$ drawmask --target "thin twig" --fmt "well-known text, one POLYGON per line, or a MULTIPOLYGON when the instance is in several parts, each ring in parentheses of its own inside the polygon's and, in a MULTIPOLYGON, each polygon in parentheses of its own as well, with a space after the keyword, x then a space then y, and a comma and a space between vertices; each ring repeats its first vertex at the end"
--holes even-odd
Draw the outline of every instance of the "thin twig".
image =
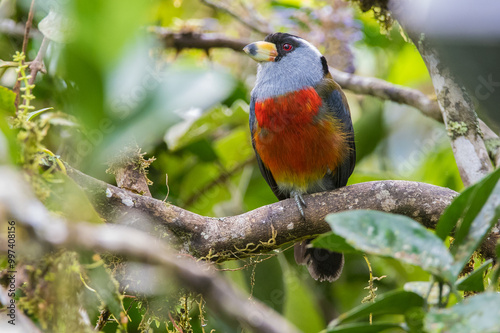
POLYGON ((248 20, 246 20, 244 15, 239 15, 233 12, 232 10, 225 6, 216 3, 210 0, 201 0, 201 2, 217 11, 223 12, 229 15, 250 29, 261 34, 266 35, 267 35, 273 32, 268 29, 262 29, 252 22, 248 20))
POLYGON ((47 50, 50 41, 51 40, 46 37, 44 37, 41 44, 40 48, 35 59, 31 62, 29 67, 31 71, 30 75, 29 84, 33 84, 35 82, 36 76, 39 71, 43 73, 46 73, 45 68, 43 61, 43 59, 47 50))
POLYGON ((106 325, 111 314, 110 310, 107 307, 101 311, 95 327, 94 330, 98 332, 100 332, 104 327, 106 325))

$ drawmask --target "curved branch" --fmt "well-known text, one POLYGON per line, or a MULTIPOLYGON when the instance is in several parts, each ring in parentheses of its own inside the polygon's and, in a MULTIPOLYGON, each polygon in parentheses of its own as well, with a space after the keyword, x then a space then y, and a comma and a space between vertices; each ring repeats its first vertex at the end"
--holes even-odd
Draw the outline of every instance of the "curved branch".
POLYGON ((434 228, 440 216, 458 193, 449 189, 422 183, 406 181, 379 181, 356 184, 332 191, 305 196, 307 207, 305 211, 306 219, 302 218, 293 200, 284 200, 240 215, 220 218, 205 217, 153 198, 138 195, 105 183, 68 167, 68 175, 76 181, 90 196, 96 209, 108 222, 119 221, 126 215, 131 224, 144 223, 145 216, 155 227, 164 226, 159 232, 163 235, 170 233, 169 240, 175 243, 184 251, 195 256, 218 261, 246 256, 275 249, 285 244, 326 232, 331 230, 323 218, 330 213, 358 209, 371 209, 405 215, 418 221, 427 227, 434 228))

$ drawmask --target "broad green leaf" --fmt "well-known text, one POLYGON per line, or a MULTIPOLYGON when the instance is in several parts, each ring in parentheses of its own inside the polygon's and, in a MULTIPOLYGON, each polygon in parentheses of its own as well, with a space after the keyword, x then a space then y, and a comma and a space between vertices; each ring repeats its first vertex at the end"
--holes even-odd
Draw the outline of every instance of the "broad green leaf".
POLYGON ((500 205, 500 188, 495 188, 500 177, 500 169, 498 169, 484 178, 476 187, 476 189, 470 200, 470 206, 465 212, 462 223, 458 227, 454 235, 454 242, 452 248, 452 253, 454 253, 454 249, 456 249, 470 233, 473 223, 476 229, 485 226, 481 229, 485 229, 488 222, 478 225, 478 219, 475 217, 480 217, 484 218, 488 216, 478 216, 478 214, 482 215, 486 213, 482 210, 488 201, 494 200, 493 206, 489 208, 490 212, 500 205), (493 198, 490 197, 491 194, 493 198))
MULTIPOLYGON (((409 282, 404 285, 404 290, 413 292, 419 295, 423 298, 426 298, 428 304, 439 304, 439 284, 434 282, 431 289, 431 282, 419 281, 415 281, 413 282, 409 282)), ((441 297, 443 298, 448 296, 450 292, 450 288, 447 284, 442 286, 441 297)))
MULTIPOLYGON (((464 228, 468 229, 467 231, 467 235, 454 242, 458 243, 452 247, 452 251, 455 263, 453 265, 452 270, 456 277, 460 273, 465 264, 469 261, 470 257, 480 244, 484 237, 497 222, 500 217, 500 182, 497 182, 493 191, 486 202, 470 224, 470 227, 464 226, 467 216, 457 232, 457 234, 464 228)), ((494 172, 500 174, 500 169, 494 172)), ((471 209, 475 209, 477 208, 472 206, 471 209)))
POLYGON ((493 261, 490 259, 483 263, 483 264, 468 275, 458 280, 455 284, 458 290, 469 291, 474 291, 479 292, 484 291, 484 286, 483 277, 484 273, 493 261))
POLYGON ((401 325, 393 323, 375 323, 371 324, 367 323, 351 323, 353 324, 348 324, 335 327, 322 332, 331 333, 375 333, 382 332, 389 329, 393 332, 401 331, 405 332, 401 325))
POLYGON ((325 219, 332 228, 332 232, 344 238, 349 245, 358 250, 371 254, 394 258, 407 263, 419 266, 431 273, 449 280, 453 279, 450 269, 453 261, 448 250, 439 238, 418 223, 407 217, 377 211, 357 210, 328 215, 325 219))
POLYGON ((496 333, 500 332, 500 293, 484 293, 472 296, 450 308, 444 309, 431 309, 424 320, 426 332, 433 333, 442 333, 446 332, 459 333, 496 333))
POLYGON ((487 176, 481 181, 465 190, 456 198, 453 201, 443 214, 440 219, 435 231, 437 236, 444 240, 451 232, 461 217, 464 219, 455 235, 455 240, 454 244, 458 245, 466 234, 472 221, 486 201, 493 189, 500 176, 500 169, 497 169, 496 171, 487 176))
POLYGON ((449 235, 457 223, 463 213, 465 208, 468 207, 470 199, 475 192, 475 186, 471 186, 464 190, 460 195, 456 197, 453 201, 446 209, 440 219, 437 225, 435 230, 435 234, 443 240, 449 235))
MULTIPOLYGON (((8 115, 14 115, 16 111, 15 102, 15 100, 16 96, 14 92, 7 88, 2 86, 0 86, 0 110, 5 112, 8 115)), ((5 122, 4 118, 0 121, 5 122)))
POLYGON ((339 324, 346 321, 349 321, 363 317, 369 318, 368 317, 371 312, 373 315, 392 314, 405 314, 410 309, 414 307, 421 307, 424 303, 424 299, 416 293, 402 290, 396 290, 380 295, 378 295, 374 302, 362 304, 347 312, 342 314, 328 325, 328 329, 332 329, 339 324))
POLYGON ((312 247, 324 248, 335 252, 354 253, 363 254, 363 252, 356 249, 347 242, 346 239, 332 232, 327 232, 327 233, 320 235, 310 243, 314 246, 312 247))

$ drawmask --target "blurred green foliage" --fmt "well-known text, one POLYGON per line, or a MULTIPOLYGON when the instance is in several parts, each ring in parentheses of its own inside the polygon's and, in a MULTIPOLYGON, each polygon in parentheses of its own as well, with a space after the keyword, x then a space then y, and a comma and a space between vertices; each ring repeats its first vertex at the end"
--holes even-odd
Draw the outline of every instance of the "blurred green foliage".
MULTIPOLYGON (((59 39, 59 34, 51 35, 51 27, 61 24, 72 33, 64 34, 65 42, 51 42, 45 58, 47 74, 38 74, 34 91, 36 110, 53 107, 36 117, 51 124, 41 144, 74 167, 110 183, 114 181, 105 171, 107 162, 126 145, 137 144, 157 160, 149 168, 152 197, 163 199, 168 195, 169 202, 199 214, 213 216, 235 215, 277 201, 260 174, 253 155, 248 127, 249 96, 255 77, 256 65, 243 54, 227 49, 213 49, 208 52, 192 49, 166 49, 146 27, 157 24, 176 33, 215 33, 247 41, 262 39, 262 35, 250 31, 233 18, 193 0, 107 1, 83 0, 61 1, 37 1, 34 26, 47 17, 43 31, 50 38, 59 39)), ((291 251, 287 250, 256 265, 247 260, 222 264, 224 275, 251 297, 262 301, 283 315, 304 332, 318 332, 342 312, 344 319, 374 313, 376 319, 387 320, 371 327, 365 323, 346 324, 340 329, 331 324, 327 332, 393 331, 406 318, 415 318, 415 327, 424 327, 423 314, 409 309, 422 305, 423 297, 400 289, 409 281, 428 281, 432 276, 421 268, 396 260, 369 255, 374 274, 385 278, 375 282, 380 297, 376 303, 361 304, 369 278, 368 269, 354 241, 334 243, 357 251, 347 256, 343 276, 334 284, 321 284, 312 280, 304 267, 295 265, 291 251), (385 306, 388 299, 394 301, 392 308, 385 306)), ((270 24, 274 29, 298 34, 316 44, 334 66, 353 65, 357 74, 377 77, 429 93, 433 91, 427 71, 414 46, 406 42, 397 26, 383 35, 372 12, 361 13, 355 6, 339 1, 257 1, 224 3, 257 24, 270 24), (341 47, 325 43, 338 35, 341 47)), ((348 94, 356 133, 357 165, 349 183, 388 179, 403 179, 425 182, 459 191, 463 188, 444 127, 410 108, 366 96, 348 94)), ((145 328, 158 332, 175 329, 169 314, 178 322, 185 316, 178 296, 188 293, 179 288, 173 297, 170 293, 136 299, 124 298, 114 284, 113 276, 121 266, 105 269, 100 258, 84 257, 72 273, 83 272, 80 278, 97 287, 94 292, 87 288, 82 292, 83 304, 93 324, 97 321, 99 306, 108 305, 116 320, 103 327, 105 332, 125 331, 132 332, 145 328)), ((51 194, 45 202, 49 208, 71 220, 101 222, 89 203, 70 181, 61 176, 50 180, 51 194)), ((209 307, 200 313, 193 296, 189 304, 193 332, 239 332, 238 323, 222 321, 209 307)), ((12 88, 17 78, 13 67, 0 68, 0 107, 1 118, 14 116, 12 88)), ((0 162, 19 165, 19 142, 7 123, 1 120, 0 162)), ((13 53, 22 49, 22 36, 15 33, 0 34, 0 65, 12 60, 13 53)), ((10 12, 0 17, 21 23, 27 20, 30 0, 18 0, 10 12)), ((433 332, 440 321, 449 321, 453 314, 447 310, 432 310, 424 325, 433 332)), ((457 204, 449 209, 459 208, 440 235, 444 240, 463 212, 457 204)), ((28 42, 27 57, 34 60, 42 41, 39 36, 28 42)), ((482 269, 467 284, 484 288, 482 269)), ((484 190, 473 205, 476 214, 488 197, 484 190)), ((468 189, 456 202, 470 202, 468 189)), ((499 304, 493 295, 485 295, 487 304, 499 304)), ((431 232, 425 235, 445 248, 431 232)), ((416 245, 412 254, 417 256, 421 249, 416 245)), ((345 234, 326 236, 338 240, 345 234)), ((459 311, 467 310, 467 305, 457 305, 459 311)), ((402 222, 400 231, 409 232, 402 222)), ((375 215, 373 225, 381 221, 375 215)), ((144 277, 145 285, 152 277, 144 277)))

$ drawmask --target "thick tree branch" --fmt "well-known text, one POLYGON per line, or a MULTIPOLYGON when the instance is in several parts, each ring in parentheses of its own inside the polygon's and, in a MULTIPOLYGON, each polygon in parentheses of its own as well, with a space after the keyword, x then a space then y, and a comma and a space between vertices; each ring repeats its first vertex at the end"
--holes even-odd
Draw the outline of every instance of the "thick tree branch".
POLYGON ((68 175, 76 181, 89 195, 96 209, 108 222, 119 221, 126 216, 129 223, 139 225, 148 219, 155 227, 164 226, 159 232, 168 237, 184 251, 198 257, 207 257, 212 260, 222 260, 243 257, 277 248, 285 244, 325 232, 330 230, 324 219, 326 214, 355 209, 372 209, 405 215, 413 218, 429 228, 434 227, 443 211, 450 203, 457 193, 452 190, 422 183, 403 181, 381 181, 356 184, 333 191, 313 194, 305 197, 307 207, 305 211, 306 219, 302 219, 293 200, 286 200, 262 207, 240 215, 221 218, 204 217, 155 199, 138 195, 102 182, 68 167, 68 175))
POLYGON ((0 171, 0 180, 3 185, 0 189, 0 213, 7 213, 19 223, 31 227, 34 231, 34 235, 40 240, 49 244, 77 250, 106 251, 145 263, 158 265, 165 269, 165 275, 174 277, 178 282, 203 295, 210 308, 229 319, 235 318, 255 332, 274 333, 288 332, 293 333, 301 332, 277 313, 263 304, 254 300, 250 302, 242 292, 234 288, 212 270, 209 270, 190 258, 175 256, 163 241, 158 243, 158 239, 128 227, 113 225, 99 225, 84 223, 69 223, 58 217, 51 215, 42 204, 31 193, 31 189, 20 174, 4 166, 0 171))

